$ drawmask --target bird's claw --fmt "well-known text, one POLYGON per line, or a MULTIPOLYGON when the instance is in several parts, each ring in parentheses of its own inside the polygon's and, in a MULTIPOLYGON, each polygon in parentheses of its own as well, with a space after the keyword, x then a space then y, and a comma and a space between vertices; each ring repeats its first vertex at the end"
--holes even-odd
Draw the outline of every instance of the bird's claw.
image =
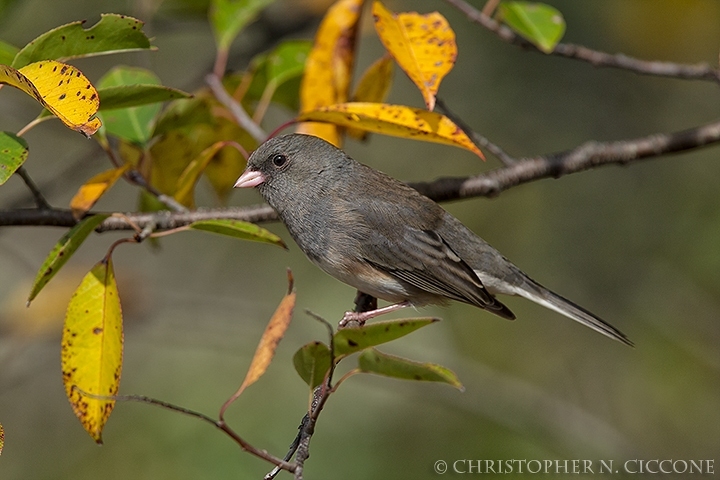
POLYGON ((367 320, 367 315, 363 315, 363 312, 346 311, 343 317, 337 326, 341 328, 354 327, 360 327, 364 325, 367 320))

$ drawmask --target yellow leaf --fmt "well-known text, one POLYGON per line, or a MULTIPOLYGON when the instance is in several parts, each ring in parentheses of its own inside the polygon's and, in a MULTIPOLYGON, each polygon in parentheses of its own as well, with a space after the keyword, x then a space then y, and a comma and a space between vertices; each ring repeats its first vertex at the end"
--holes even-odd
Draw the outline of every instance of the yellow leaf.
POLYGON ((195 185, 203 172, 217 152, 231 142, 225 141, 219 141, 203 150, 196 158, 192 160, 184 170, 178 179, 174 197, 178 202, 190 208, 194 208, 194 198, 193 194, 195 185))
MULTIPOLYGON (((230 193, 234 190, 234 184, 238 176, 244 171, 247 160, 237 148, 223 148, 211 160, 203 172, 221 203, 226 203, 230 193)), ((216 125, 211 127, 213 135, 209 136, 208 140, 218 141, 223 140, 232 140, 236 142, 248 151, 252 151, 257 148, 257 142, 244 130, 234 122, 221 117, 216 117, 216 125)))
POLYGON ((116 395, 118 391, 122 364, 122 348, 123 342, 121 306, 111 260, 103 260, 94 266, 92 270, 87 274, 74 294, 68 306, 61 344, 61 361, 63 381, 67 396, 75 414, 81 422, 84 428, 96 442, 102 443, 101 432, 116 403, 112 400, 102 400, 91 398, 83 393, 106 396, 116 395))
POLYGON ((150 165, 150 184, 164 194, 171 196, 175 194, 178 178, 197 154, 196 145, 185 133, 178 130, 174 130, 164 135, 152 144, 149 150, 150 155, 146 162, 150 165))
POLYGON ((0 454, 1 456, 4 445, 4 431, 2 426, 0 423, 0 454))
MULTIPOLYGON (((364 72, 359 81, 355 92, 352 98, 352 102, 358 102, 381 103, 385 101, 389 92, 391 86, 393 75, 393 60, 388 54, 373 63, 365 72, 364 72)), ((364 140, 369 136, 367 132, 355 129, 348 129, 347 134, 359 140, 364 140)))
POLYGON ((344 127, 350 127, 387 135, 457 146, 469 150, 484 159, 483 154, 464 132, 448 118, 443 115, 437 113, 405 106, 373 103, 346 103, 321 108, 317 110, 299 115, 297 121, 314 121, 331 123, 344 127))
POLYGON ((70 204, 73 216, 77 219, 82 218, 86 212, 90 210, 103 194, 112 187, 117 180, 130 168, 130 164, 126 164, 121 167, 106 171, 94 176, 83 185, 80 188, 71 201, 70 204))
POLYGON ((48 60, 30 64, 18 70, 6 65, 0 65, 0 82, 16 87, 34 98, 59 118, 66 126, 87 136, 94 134, 101 127, 101 121, 95 115, 99 107, 99 99, 96 89, 82 73, 73 66, 52 60, 48 60))
POLYGON ((352 98, 352 102, 358 102, 381 103, 385 101, 389 92, 391 86, 393 75, 393 62, 391 56, 385 55, 376 61, 364 72, 359 81, 355 92, 352 98))
MULTIPOLYGON (((246 164, 246 158, 236 149, 225 148, 219 151, 211 160, 205 169, 204 173, 221 204, 226 204, 230 193, 233 191, 233 187, 237 177, 244 171, 246 164)), ((250 152, 254 149, 248 149, 250 152)))
POLYGON ((379 1, 374 1, 372 10, 376 30, 383 44, 400 66, 421 91, 428 110, 433 111, 435 104, 435 97, 442 79, 453 67, 457 57, 457 47, 454 33, 445 18, 438 12, 423 15, 413 12, 395 14, 385 8, 379 1))
POLYGON ((293 289, 293 279, 292 274, 288 270, 288 292, 282 300, 271 318, 263 334, 256 350, 245 378, 243 382, 235 394, 226 401, 222 407, 220 413, 221 419, 227 407, 239 397, 246 388, 255 382, 264 374, 271 362, 276 350, 277 346, 284 335, 292 318, 293 310, 295 305, 296 295, 293 289))
MULTIPOLYGON (((300 89, 300 111, 305 112, 329 105, 346 102, 348 98, 354 60, 355 40, 359 18, 362 10, 363 0, 338 0, 328 11, 318 29, 313 47, 307 59, 305 70, 300 89)), ((298 132, 318 136, 337 146, 341 143, 339 132, 335 126, 331 125, 303 124, 298 127, 298 132)))

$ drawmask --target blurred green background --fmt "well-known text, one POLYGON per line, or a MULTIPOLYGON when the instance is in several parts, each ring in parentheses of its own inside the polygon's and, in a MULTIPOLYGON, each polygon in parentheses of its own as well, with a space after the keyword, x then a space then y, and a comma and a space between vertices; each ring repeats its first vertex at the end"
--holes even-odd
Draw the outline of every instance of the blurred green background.
MULTIPOLYGON (((719 146, 695 152, 536 182, 513 189, 494 199, 475 199, 444 205, 535 279, 595 312, 625 332, 638 346, 632 350, 520 298, 506 300, 519 319, 509 323, 466 305, 422 309, 417 315, 438 315, 445 320, 386 347, 384 351, 442 364, 456 371, 466 387, 464 394, 444 385, 420 384, 370 376, 354 376, 329 400, 313 440, 305 478, 438 478, 432 468, 437 459, 563 459, 614 460, 617 466, 630 459, 720 460, 720 177, 719 146)), ((125 317, 125 358, 121 392, 148 395, 213 415, 241 382, 260 335, 286 288, 286 266, 293 270, 299 299, 295 317, 268 373, 232 406, 227 420, 248 442, 282 456, 307 406, 308 391, 291 366, 292 353, 307 341, 325 338, 325 329, 302 312, 307 309, 334 320, 351 306, 355 291, 320 272, 291 243, 289 251, 195 232, 164 238, 159 247, 123 245, 114 255, 125 317)), ((61 229, 20 227, 0 229, 0 420, 7 436, 0 462, 0 480, 260 478, 270 466, 244 453, 222 433, 196 420, 145 405, 119 403, 104 432, 105 445, 98 449, 76 420, 64 396, 59 367, 61 324, 65 306, 82 276, 120 234, 94 235, 28 310, 23 306, 30 284, 46 253, 63 233, 61 229)), ((440 1, 386 1, 392 10, 442 11, 456 32, 459 48, 458 64, 442 84, 439 94, 466 122, 517 157, 567 149, 589 140, 614 140, 683 129, 717 119, 720 106, 717 84, 653 78, 527 52, 501 42, 440 1)), ((154 69, 166 85, 193 91, 213 65, 214 45, 203 4, 189 1, 23 0, 1 10, 0 38, 21 46, 48 29, 81 18, 93 25, 101 12, 126 13, 143 19, 159 51, 74 61, 92 81, 120 62, 154 69)), ((717 64, 720 45, 720 3, 714 0, 551 0, 569 23, 564 41, 650 59, 717 64)), ((54 204, 63 207, 86 178, 109 167, 93 143, 50 121, 26 135, 32 149, 26 168, 54 204)), ((346 149, 357 159, 407 181, 475 173, 499 166, 491 156, 486 165, 462 150, 375 135, 368 144, 349 143, 346 149)), ((250 57, 286 35, 311 39, 325 1, 279 1, 235 42, 230 67, 242 71, 250 57)), ((0 92, 0 130, 16 131, 38 114, 37 106, 21 92, 5 87, 0 92)), ((101 210, 134 210, 136 191, 122 183, 96 206, 101 210)), ((16 176, 0 189, 0 209, 31 205, 25 187, 16 176)), ((390 102, 422 106, 420 95, 398 69, 390 102)), ((369 22, 360 40, 359 72, 382 53, 369 22)), ((256 192, 235 192, 231 205, 258 203, 256 192)), ((290 114, 276 110, 264 126, 270 131, 290 114)), ((214 205, 209 188, 200 185, 199 204, 214 205)), ((281 224, 268 227, 291 242, 281 224)))

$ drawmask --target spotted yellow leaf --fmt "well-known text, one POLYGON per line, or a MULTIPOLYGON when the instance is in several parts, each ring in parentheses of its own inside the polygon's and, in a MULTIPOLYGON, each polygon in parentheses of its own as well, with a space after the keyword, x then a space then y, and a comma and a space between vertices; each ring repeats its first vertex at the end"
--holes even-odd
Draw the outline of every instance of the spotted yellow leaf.
MULTIPOLYGON (((313 47, 308 56, 300 90, 300 112, 314 110, 320 107, 346 102, 349 97, 349 90, 355 53, 355 40, 359 18, 362 10, 363 0, 339 0, 328 11, 318 29, 313 47)), ((335 145, 340 147, 340 136, 336 127, 332 125, 303 124, 298 127, 298 132, 318 136, 335 145)))
POLYGON ((83 185, 80 188, 71 201, 70 204, 73 216, 77 219, 82 218, 93 206, 107 190, 109 190, 124 173, 127 172, 131 165, 127 164, 120 167, 106 171, 94 176, 83 185))
POLYGON ((61 349, 61 364, 64 387, 73 410, 84 428, 97 443, 102 443, 101 433, 114 407, 115 401, 93 398, 85 394, 113 396, 118 392, 121 372, 123 339, 121 307, 111 259, 105 259, 100 262, 87 274, 74 294, 68 306, 62 338, 61 349))
POLYGON ((70 65, 52 60, 47 60, 30 64, 18 70, 6 65, 0 65, 0 82, 16 87, 31 96, 60 119, 66 126, 87 136, 94 134, 101 127, 101 121, 95 117, 99 107, 99 98, 96 89, 84 75, 76 68, 70 65))
POLYGON ((301 121, 311 121, 332 123, 339 126, 359 129, 382 134, 456 146, 470 150, 484 160, 483 154, 459 126, 443 115, 425 110, 399 105, 372 103, 351 102, 323 107, 311 112, 302 113, 296 120, 301 121))
POLYGON ((447 21, 440 13, 434 12, 424 15, 413 12, 395 14, 384 7, 379 1, 374 1, 372 10, 376 30, 382 43, 400 66, 421 91, 428 110, 433 111, 435 104, 435 99, 441 80, 454 66, 457 56, 457 47, 454 33, 447 21))

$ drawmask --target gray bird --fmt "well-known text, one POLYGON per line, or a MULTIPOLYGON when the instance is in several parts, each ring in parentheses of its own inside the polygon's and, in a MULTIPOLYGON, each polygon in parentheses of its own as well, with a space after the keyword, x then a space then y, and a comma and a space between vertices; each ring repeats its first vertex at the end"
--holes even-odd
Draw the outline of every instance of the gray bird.
POLYGON ((436 203, 405 184, 383 173, 359 163, 331 144, 315 136, 292 134, 270 139, 251 154, 245 171, 237 181, 234 187, 254 187, 275 210, 300 248, 310 260, 331 276, 365 293, 392 303, 386 307, 362 313, 347 312, 342 321, 346 323, 353 320, 361 323, 380 314, 406 307, 445 303, 450 299, 471 304, 507 319, 514 319, 515 315, 496 298, 496 294, 519 295, 568 317, 620 342, 633 345, 624 334, 587 310, 552 292, 531 279, 496 250, 436 203))

